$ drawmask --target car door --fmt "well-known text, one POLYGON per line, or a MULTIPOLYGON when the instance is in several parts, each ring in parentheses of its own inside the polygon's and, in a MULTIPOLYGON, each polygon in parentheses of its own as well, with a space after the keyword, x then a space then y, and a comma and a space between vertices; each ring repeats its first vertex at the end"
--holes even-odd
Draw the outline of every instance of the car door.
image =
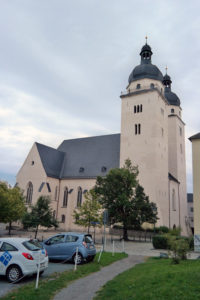
POLYGON ((71 234, 69 234, 66 236, 66 240, 65 244, 66 246, 65 248, 66 254, 69 259, 72 258, 72 257, 76 251, 76 247, 78 246, 78 241, 79 237, 75 235, 71 234))
POLYGON ((58 235, 57 235, 47 240, 44 244, 45 247, 47 251, 49 258, 56 259, 63 259, 63 247, 65 243, 65 238, 66 236, 62 234, 58 235))
POLYGON ((14 246, 7 242, 4 242, 0 244, 0 273, 1 275, 5 275, 6 270, 10 263, 15 263, 19 260, 17 259, 18 253, 18 249, 14 246))

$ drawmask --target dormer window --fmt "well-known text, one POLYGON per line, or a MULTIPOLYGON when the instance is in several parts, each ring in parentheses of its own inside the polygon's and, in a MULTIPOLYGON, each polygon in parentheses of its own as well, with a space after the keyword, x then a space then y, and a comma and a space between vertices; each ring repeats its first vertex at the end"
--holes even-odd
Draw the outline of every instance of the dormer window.
POLYGON ((79 173, 83 173, 84 172, 84 168, 82 167, 79 168, 79 173))
POLYGON ((32 160, 31 165, 34 165, 34 161, 33 162, 32 160))
POLYGON ((150 86, 151 89, 155 89, 153 88, 155 87, 153 83, 151 83, 150 86))

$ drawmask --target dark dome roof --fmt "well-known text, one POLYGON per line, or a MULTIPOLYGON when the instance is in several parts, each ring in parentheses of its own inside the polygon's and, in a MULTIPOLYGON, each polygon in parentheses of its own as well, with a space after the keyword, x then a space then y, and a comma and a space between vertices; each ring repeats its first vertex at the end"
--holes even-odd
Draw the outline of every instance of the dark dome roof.
POLYGON ((170 87, 165 87, 165 93, 164 91, 165 97, 170 105, 180 106, 180 100, 176 94, 172 92, 170 87))
POLYGON ((163 81, 171 81, 171 79, 169 75, 167 74, 163 77, 163 81))
POLYGON ((128 80, 129 84, 133 81, 140 79, 147 78, 158 80, 162 82, 163 80, 163 76, 161 72, 158 68, 158 67, 150 63, 148 64, 141 64, 135 67, 130 75, 128 80))
POLYGON ((148 51, 152 53, 150 54, 153 54, 151 50, 151 47, 147 44, 145 44, 142 48, 140 54, 144 51, 148 51))

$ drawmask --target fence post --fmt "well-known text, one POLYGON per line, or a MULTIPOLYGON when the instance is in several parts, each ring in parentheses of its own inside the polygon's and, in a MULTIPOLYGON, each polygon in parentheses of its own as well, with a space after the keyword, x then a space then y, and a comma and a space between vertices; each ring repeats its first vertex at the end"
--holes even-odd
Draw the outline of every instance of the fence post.
POLYGON ((38 287, 39 279, 40 265, 40 249, 39 252, 38 265, 37 271, 36 284, 35 289, 39 288, 38 287))
POLYGON ((112 254, 113 257, 115 252, 114 245, 114 239, 113 241, 112 254))
POLYGON ((78 246, 76 249, 75 259, 74 270, 75 272, 77 269, 77 262, 78 250, 78 246))

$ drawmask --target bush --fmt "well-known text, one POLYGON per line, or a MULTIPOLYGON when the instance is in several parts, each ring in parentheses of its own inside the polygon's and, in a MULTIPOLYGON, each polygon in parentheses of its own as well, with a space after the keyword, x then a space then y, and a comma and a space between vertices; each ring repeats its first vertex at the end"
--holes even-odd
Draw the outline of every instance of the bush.
POLYGON ((154 235, 152 242, 155 249, 168 249, 168 240, 167 236, 163 235, 156 235, 155 237, 154 235))
POLYGON ((177 237, 172 235, 170 236, 168 236, 169 254, 169 256, 171 256, 173 263, 177 264, 181 261, 179 260, 183 260, 187 259, 187 253, 188 253, 190 249, 189 246, 189 242, 184 238, 177 239, 177 237))

